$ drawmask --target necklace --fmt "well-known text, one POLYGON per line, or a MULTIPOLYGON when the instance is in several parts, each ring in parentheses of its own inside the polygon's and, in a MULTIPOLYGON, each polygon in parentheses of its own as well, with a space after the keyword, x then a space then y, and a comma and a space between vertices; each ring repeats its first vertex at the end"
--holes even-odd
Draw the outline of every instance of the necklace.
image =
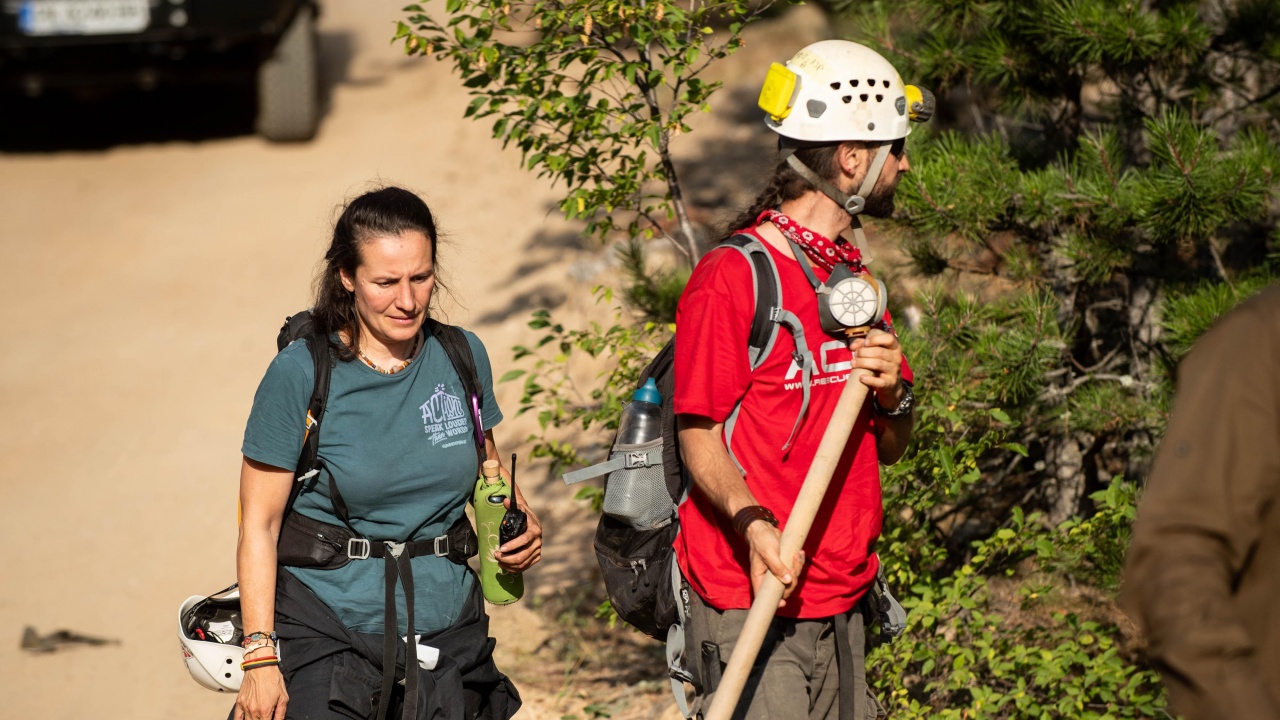
POLYGON ((371 368, 380 373, 388 375, 395 374, 407 368, 414 358, 418 349, 421 336, 417 335, 414 340, 414 346, 407 359, 395 367, 388 369, 384 369, 380 367, 367 357, 361 350, 357 350, 358 357, 367 365, 371 368))

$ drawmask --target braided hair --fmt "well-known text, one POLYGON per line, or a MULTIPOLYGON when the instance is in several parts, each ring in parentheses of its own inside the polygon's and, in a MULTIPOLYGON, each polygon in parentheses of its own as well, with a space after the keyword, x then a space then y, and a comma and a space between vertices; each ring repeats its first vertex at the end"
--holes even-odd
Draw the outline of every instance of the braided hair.
MULTIPOLYGON (((748 208, 737 215, 721 232, 718 242, 722 242, 740 230, 754 226, 759 215, 766 210, 779 207, 782 203, 798 198, 815 188, 798 174, 784 159, 776 165, 767 183, 748 208)), ((798 159, 824 179, 834 182, 839 172, 836 162, 836 156, 840 143, 806 146, 795 149, 794 153, 798 159)))

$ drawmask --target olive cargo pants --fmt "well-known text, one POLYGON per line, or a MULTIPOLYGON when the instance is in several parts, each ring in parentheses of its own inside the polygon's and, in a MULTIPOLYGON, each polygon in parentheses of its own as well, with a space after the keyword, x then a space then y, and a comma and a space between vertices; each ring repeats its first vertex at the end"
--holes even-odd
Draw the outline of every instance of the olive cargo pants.
MULTIPOLYGON (((775 618, 740 698, 733 720, 839 720, 840 687, 836 645, 837 639, 835 618, 807 620, 775 618)), ((747 616, 748 610, 718 610, 707 605, 691 590, 685 649, 686 662, 696 677, 695 715, 700 716, 709 706, 715 691, 707 692, 708 684, 715 684, 728 661, 747 616)), ((865 668, 865 628, 860 604, 848 613, 848 638, 852 660, 854 720, 873 720, 887 716, 867 686, 865 668)))

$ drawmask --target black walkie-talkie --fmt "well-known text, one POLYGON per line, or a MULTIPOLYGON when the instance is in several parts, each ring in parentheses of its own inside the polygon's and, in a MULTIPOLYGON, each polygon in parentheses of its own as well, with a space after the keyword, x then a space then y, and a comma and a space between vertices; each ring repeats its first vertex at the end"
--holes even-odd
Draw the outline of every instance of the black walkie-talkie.
POLYGON ((517 455, 513 452, 510 473, 511 484, 510 495, 510 506, 507 510, 500 525, 499 539, 500 545, 504 545, 508 542, 524 534, 527 527, 527 518, 526 513, 518 508, 516 489, 516 463, 517 455))

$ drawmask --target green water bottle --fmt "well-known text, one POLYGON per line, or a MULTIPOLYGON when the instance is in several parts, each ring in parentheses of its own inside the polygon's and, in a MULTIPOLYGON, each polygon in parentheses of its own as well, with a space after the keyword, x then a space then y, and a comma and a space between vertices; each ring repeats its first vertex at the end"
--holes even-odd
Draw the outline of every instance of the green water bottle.
POLYGON ((523 577, 518 573, 508 573, 501 568, 494 556, 501 544, 500 539, 501 525, 506 512, 503 504, 511 492, 501 477, 499 463, 494 460, 488 460, 483 463, 481 476, 477 481, 474 493, 474 504, 476 527, 479 543, 480 577, 483 595, 488 602, 497 605, 510 604, 521 598, 524 590, 523 577))

